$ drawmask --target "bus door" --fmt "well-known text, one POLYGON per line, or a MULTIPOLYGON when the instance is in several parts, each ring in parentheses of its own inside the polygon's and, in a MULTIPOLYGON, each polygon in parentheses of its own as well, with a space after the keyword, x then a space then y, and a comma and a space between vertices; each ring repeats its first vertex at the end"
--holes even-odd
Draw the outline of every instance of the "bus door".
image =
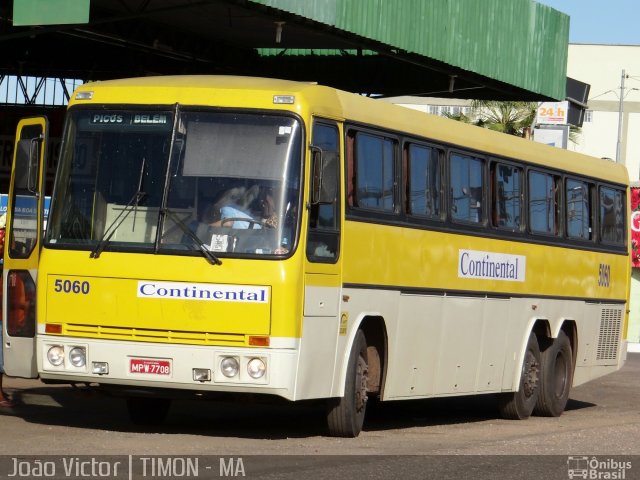
MULTIPOLYGON (((306 258, 307 258, 306 273, 313 275, 319 275, 325 278, 315 283, 329 285, 337 287, 341 285, 340 276, 339 252, 340 248, 340 199, 339 134, 338 126, 330 122, 316 121, 313 126, 311 154, 311 177, 306 258)), ((307 284, 315 282, 312 279, 308 279, 307 284)))
POLYGON ((313 123, 311 157, 311 178, 307 237, 305 274, 305 317, 332 317, 335 321, 339 312, 341 293, 341 269, 339 260, 340 248, 340 205, 339 128, 334 122, 318 120, 313 123))
POLYGON ((37 367, 35 354, 36 320, 36 281, 44 217, 43 175, 48 123, 45 117, 20 120, 17 128, 9 192, 3 264, 3 344, 4 368, 7 375, 29 378, 37 378, 37 367))

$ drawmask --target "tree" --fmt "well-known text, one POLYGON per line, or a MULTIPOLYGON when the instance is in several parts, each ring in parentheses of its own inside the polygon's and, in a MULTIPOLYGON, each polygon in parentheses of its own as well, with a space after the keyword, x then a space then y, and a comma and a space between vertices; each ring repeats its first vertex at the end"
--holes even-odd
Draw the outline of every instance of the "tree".
POLYGON ((474 100, 471 105, 473 113, 476 118, 475 124, 482 127, 508 134, 519 136, 523 136, 525 129, 531 127, 535 118, 538 104, 534 102, 502 101, 484 100, 474 100))
MULTIPOLYGON (((472 100, 471 104, 472 112, 470 116, 465 115, 461 113, 454 115, 449 113, 446 117, 496 131, 522 137, 525 133, 526 129, 532 127, 536 116, 538 106, 537 102, 509 101, 479 100, 472 100)), ((580 128, 571 125, 570 129, 569 140, 576 144, 580 133, 580 128)))

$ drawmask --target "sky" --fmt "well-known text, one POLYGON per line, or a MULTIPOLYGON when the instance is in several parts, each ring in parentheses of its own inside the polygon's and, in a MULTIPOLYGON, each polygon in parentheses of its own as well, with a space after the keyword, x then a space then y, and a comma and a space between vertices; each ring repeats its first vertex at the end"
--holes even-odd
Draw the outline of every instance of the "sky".
POLYGON ((640 45, 640 0, 535 0, 539 3, 547 5, 570 16, 570 43, 584 43, 630 45, 640 45))

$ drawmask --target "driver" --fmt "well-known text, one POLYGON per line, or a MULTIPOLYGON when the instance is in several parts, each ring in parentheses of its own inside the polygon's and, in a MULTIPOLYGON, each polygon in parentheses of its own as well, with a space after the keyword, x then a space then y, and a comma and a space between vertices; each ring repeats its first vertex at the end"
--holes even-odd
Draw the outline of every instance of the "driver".
POLYGON ((243 210, 239 206, 233 205, 225 205, 220 208, 220 220, 209 224, 212 226, 226 226, 238 229, 246 229, 253 228, 258 229, 262 228, 259 223, 255 223, 254 219, 250 214, 243 210), (239 221, 236 219, 242 219, 245 218, 252 221, 239 221), (233 221, 229 220, 233 218, 233 221))
POLYGON ((254 185, 240 196, 231 194, 225 194, 224 199, 209 208, 205 215, 206 223, 210 226, 217 226, 230 227, 236 229, 248 229, 277 228, 279 223, 279 216, 273 189, 269 187, 263 188, 254 185))

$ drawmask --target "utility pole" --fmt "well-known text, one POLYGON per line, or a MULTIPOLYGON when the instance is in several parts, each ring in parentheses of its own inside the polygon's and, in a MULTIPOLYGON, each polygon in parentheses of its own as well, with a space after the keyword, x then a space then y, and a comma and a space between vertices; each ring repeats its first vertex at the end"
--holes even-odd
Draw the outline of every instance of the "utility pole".
POLYGON ((624 68, 621 75, 621 80, 619 100, 619 107, 618 130, 616 152, 616 162, 620 163, 624 163, 621 158, 622 134, 623 124, 624 102, 625 81, 626 75, 624 68))

